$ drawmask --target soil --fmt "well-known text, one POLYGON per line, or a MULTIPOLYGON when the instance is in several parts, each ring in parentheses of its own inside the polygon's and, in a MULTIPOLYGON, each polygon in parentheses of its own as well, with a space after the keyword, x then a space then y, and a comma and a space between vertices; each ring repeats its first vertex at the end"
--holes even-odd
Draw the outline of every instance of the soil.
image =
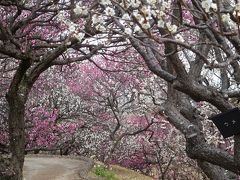
POLYGON ((25 157, 24 170, 24 180, 81 180, 86 179, 81 175, 87 174, 87 173, 91 168, 88 161, 84 160, 79 160, 67 158, 55 157, 25 157))

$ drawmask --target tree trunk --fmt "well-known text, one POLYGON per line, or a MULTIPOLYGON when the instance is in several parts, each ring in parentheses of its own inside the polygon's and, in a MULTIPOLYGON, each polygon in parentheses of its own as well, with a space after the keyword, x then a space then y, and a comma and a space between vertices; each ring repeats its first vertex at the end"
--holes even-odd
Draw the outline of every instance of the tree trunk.
POLYGON ((211 164, 203 161, 198 160, 198 162, 197 160, 198 165, 207 176, 209 179, 214 180, 236 180, 237 178, 235 174, 230 172, 228 172, 222 168, 218 166, 214 165, 211 164))
POLYGON ((9 94, 8 92, 7 98, 9 106, 9 114, 8 118, 9 134, 10 145, 11 159, 12 167, 15 174, 11 179, 12 180, 22 180, 23 178, 22 173, 24 160, 25 140, 25 125, 24 118, 25 108, 25 104, 26 98, 24 94, 18 93, 14 93, 10 92, 9 94))
POLYGON ((113 146, 107 154, 105 158, 104 159, 104 164, 109 170, 110 164, 110 162, 112 158, 112 156, 115 150, 115 146, 114 148, 113 146))
POLYGON ((104 164, 109 170, 110 166, 110 162, 112 158, 113 154, 114 153, 117 146, 118 146, 119 142, 122 138, 118 138, 120 139, 114 141, 113 144, 112 146, 111 144, 111 147, 109 151, 104 159, 104 164))
POLYGON ((9 180, 13 179, 13 178, 15 175, 15 173, 14 173, 12 164, 8 157, 3 157, 1 154, 0 157, 0 179, 3 180, 9 180))

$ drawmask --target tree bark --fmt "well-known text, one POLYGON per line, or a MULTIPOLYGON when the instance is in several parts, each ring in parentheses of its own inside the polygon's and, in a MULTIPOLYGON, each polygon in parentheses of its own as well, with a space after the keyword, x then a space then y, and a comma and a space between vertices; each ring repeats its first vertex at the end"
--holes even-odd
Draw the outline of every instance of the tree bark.
POLYGON ((114 152, 119 143, 120 140, 115 140, 117 141, 113 142, 113 144, 112 144, 110 149, 105 158, 104 159, 104 164, 109 170, 110 166, 110 162, 112 158, 114 152))
POLYGON ((11 162, 13 166, 13 170, 16 176, 12 177, 12 180, 21 180, 23 179, 22 172, 24 160, 25 140, 25 124, 24 120, 25 106, 25 102, 23 102, 23 97, 19 97, 21 96, 21 94, 9 93, 7 97, 8 102, 9 106, 9 114, 8 118, 9 134, 10 146, 11 158, 11 162))
MULTIPOLYGON (((31 88, 33 83, 30 83, 26 75, 26 72, 30 66, 29 61, 22 61, 19 66, 14 76, 6 96, 9 108, 8 119, 8 126, 10 146, 9 148, 10 152, 10 166, 14 173, 14 176, 8 177, 6 179, 13 180, 23 180, 23 175, 22 173, 24 160, 25 144, 25 123, 24 119, 25 113, 25 106, 29 92, 31 88)), ((2 178, 0 175, 0 179, 2 178)))
POLYGON ((224 180, 228 179, 231 180, 235 180, 236 178, 235 174, 229 173, 231 172, 227 172, 222 168, 218 166, 214 165, 213 165, 204 161, 202 161, 198 160, 197 162, 199 167, 200 167, 207 176, 209 178, 213 180, 224 180))
POLYGON ((9 158, 7 157, 3 157, 1 154, 0 156, 0 176, 1 180, 9 180, 13 179, 13 178, 15 175, 12 164, 9 158))

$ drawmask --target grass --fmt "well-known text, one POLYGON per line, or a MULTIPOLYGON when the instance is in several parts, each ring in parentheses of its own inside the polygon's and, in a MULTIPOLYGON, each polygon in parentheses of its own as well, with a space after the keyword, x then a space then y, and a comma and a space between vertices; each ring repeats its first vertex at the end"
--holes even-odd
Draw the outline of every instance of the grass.
POLYGON ((111 170, 106 170, 108 169, 104 168, 103 164, 99 162, 97 162, 96 165, 89 174, 89 179, 100 180, 153 180, 153 178, 143 175, 135 171, 121 167, 117 165, 111 165, 111 170))
POLYGON ((118 177, 117 179, 113 171, 109 170, 103 166, 101 165, 97 165, 95 168, 95 174, 98 176, 102 177, 107 180, 118 180, 118 177))

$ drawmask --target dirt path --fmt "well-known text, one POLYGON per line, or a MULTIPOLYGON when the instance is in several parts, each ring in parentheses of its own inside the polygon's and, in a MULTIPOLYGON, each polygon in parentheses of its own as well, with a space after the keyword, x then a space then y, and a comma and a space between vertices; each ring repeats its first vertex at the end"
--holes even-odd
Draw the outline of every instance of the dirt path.
POLYGON ((53 157, 27 157, 25 158, 24 169, 24 176, 25 180, 77 180, 84 179, 79 177, 79 172, 88 172, 89 168, 89 163, 83 160, 78 160, 65 158, 53 157))

